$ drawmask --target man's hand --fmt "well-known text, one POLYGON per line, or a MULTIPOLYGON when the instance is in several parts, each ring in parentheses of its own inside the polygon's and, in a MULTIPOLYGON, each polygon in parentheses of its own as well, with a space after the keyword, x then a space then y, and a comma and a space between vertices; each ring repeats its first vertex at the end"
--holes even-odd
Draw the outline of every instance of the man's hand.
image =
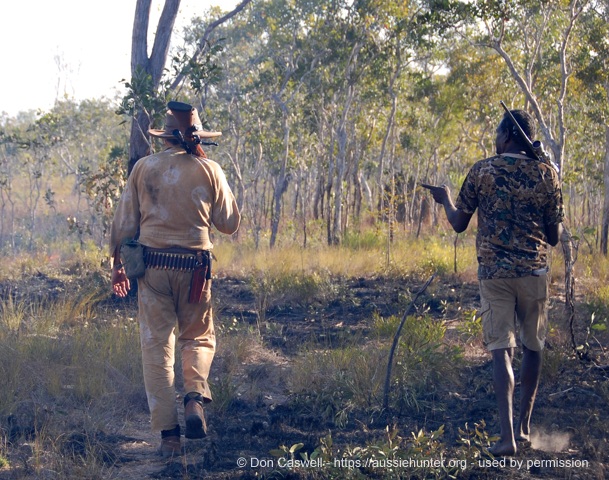
POLYGON ((118 268, 112 268, 112 284, 113 292, 118 296, 122 298, 126 297, 130 288, 130 282, 126 275, 124 268, 116 269, 118 268))
POLYGON ((431 193, 435 201, 443 206, 448 220, 455 232, 460 233, 464 231, 467 227, 471 218, 471 214, 467 214, 461 210, 457 209, 453 203, 450 194, 450 190, 446 185, 436 186, 421 183, 420 186, 429 190, 431 193))
POLYGON ((420 183, 420 186, 429 190, 433 197, 436 202, 443 205, 447 199, 450 199, 450 192, 449 188, 445 185, 437 186, 426 184, 420 183))

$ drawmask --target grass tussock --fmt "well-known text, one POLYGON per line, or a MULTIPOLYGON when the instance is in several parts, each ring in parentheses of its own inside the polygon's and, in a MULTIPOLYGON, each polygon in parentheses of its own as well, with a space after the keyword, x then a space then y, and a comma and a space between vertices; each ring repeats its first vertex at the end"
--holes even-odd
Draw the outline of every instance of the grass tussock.
POLYGON ((344 423, 344 415, 353 408, 378 409, 382 401, 382 390, 387 360, 387 351, 369 346, 350 345, 330 350, 311 350, 301 355, 292 362, 291 374, 289 379, 290 391, 300 397, 318 411, 324 419, 344 423))
MULTIPOLYGON (((15 371, 20 371, 24 368, 32 370, 33 375, 20 375, 21 378, 35 378, 39 389, 47 389, 52 396, 60 395, 57 385, 80 392, 81 397, 95 397, 106 391, 108 386, 104 380, 109 377, 109 372, 122 372, 128 383, 142 376, 134 372, 140 371, 132 353, 139 351, 139 338, 135 323, 132 319, 114 318, 99 308, 99 302, 106 295, 96 276, 92 276, 90 284, 77 286, 67 285, 68 290, 62 294, 37 296, 37 289, 33 296, 17 296, 12 292, 0 300, 0 352, 8 352, 15 371)), ((27 385, 23 393, 34 387, 27 385)))
MULTIPOLYGON (((456 380, 459 367, 463 364, 462 349, 459 345, 451 343, 446 340, 446 324, 427 315, 419 316, 412 315, 406 318, 400 336, 394 360, 392 384, 392 401, 394 406, 398 411, 411 408, 419 408, 435 396, 438 388, 442 386, 446 387, 455 382, 446 382, 446 378, 456 380)), ((372 333, 385 345, 394 337, 401 319, 395 316, 385 318, 378 316, 374 320, 372 333)))
POLYGON ((65 466, 71 473, 64 478, 100 478, 100 465, 95 466, 97 454, 88 455, 86 463, 81 456, 73 459, 63 451, 65 440, 70 431, 97 430, 97 425, 106 423, 101 416, 125 416, 133 406, 133 398, 142 395, 143 384, 139 351, 139 334, 134 319, 116 317, 99 306, 100 291, 94 281, 91 285, 82 285, 71 295, 29 298, 10 294, 0 299, 0 377, 4 386, 0 390, 0 432, 4 432, 3 441, 13 443, 27 440, 33 450, 28 469, 42 472, 49 468, 62 472, 65 466), (97 416, 94 412, 102 412, 97 420, 90 421, 97 416), (76 471, 80 472, 78 477, 71 475, 76 471))
MULTIPOLYGON (((349 413, 354 410, 377 412, 382 409, 390 346, 397 330, 400 319, 394 316, 384 318, 376 314, 371 323, 371 330, 367 339, 356 336, 344 337, 343 344, 327 350, 322 344, 310 344, 306 351, 293 360, 289 384, 291 392, 326 420, 342 425, 346 423, 349 413)), ((436 321, 427 316, 408 316, 400 336, 391 376, 390 408, 397 412, 411 408, 422 408, 423 404, 434 395, 441 379, 454 378, 462 358, 460 347, 450 345, 445 341, 446 327, 443 321, 436 321)))

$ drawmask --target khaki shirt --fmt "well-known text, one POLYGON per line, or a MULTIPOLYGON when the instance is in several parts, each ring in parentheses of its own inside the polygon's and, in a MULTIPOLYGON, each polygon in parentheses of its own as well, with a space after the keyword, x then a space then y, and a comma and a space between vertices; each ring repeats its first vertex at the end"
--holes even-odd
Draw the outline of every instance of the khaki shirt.
POLYGON ((476 243, 479 266, 478 279, 505 278, 515 278, 531 275, 531 271, 547 267, 547 247, 546 226, 562 223, 564 215, 562 195, 557 172, 551 166, 518 154, 503 154, 477 162, 469 171, 456 202, 456 207, 471 216, 478 209, 478 229, 476 243))
POLYGON ((240 221, 240 216, 235 199, 220 166, 214 161, 187 154, 184 150, 178 147, 170 147, 164 151, 141 159, 134 166, 116 209, 111 230, 110 243, 110 256, 114 255, 116 247, 125 239, 134 238, 139 228, 139 241, 144 245, 155 248, 165 248, 176 246, 184 248, 208 250, 213 247, 209 234, 209 228, 213 225, 222 233, 231 234, 237 231, 240 221))

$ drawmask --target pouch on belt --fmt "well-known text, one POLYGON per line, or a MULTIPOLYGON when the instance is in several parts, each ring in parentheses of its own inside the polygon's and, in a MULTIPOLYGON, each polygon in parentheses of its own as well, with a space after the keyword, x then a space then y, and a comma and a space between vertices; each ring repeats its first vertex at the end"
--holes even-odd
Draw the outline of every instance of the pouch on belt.
POLYGON ((143 245, 137 241, 132 239, 127 239, 122 242, 120 246, 120 256, 126 275, 130 279, 136 279, 144 275, 145 271, 144 252, 143 245))

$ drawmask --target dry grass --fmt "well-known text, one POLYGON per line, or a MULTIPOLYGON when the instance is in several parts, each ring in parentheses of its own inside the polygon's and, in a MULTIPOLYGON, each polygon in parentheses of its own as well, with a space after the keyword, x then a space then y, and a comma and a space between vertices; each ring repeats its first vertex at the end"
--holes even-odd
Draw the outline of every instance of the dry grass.
MULTIPOLYGON (((454 238, 434 238, 408 238, 397 240, 389 247, 382 244, 373 248, 352 248, 344 246, 303 249, 296 246, 288 246, 277 249, 262 248, 258 250, 227 242, 218 243, 213 251, 218 260, 217 268, 227 275, 241 277, 247 276, 255 272, 260 272, 269 277, 297 273, 309 274, 313 272, 321 276, 350 277, 389 275, 408 276, 413 274, 428 275, 434 272, 442 274, 454 274, 454 238)), ((457 273, 468 277, 475 276, 477 267, 473 239, 469 237, 457 244, 457 273)))

